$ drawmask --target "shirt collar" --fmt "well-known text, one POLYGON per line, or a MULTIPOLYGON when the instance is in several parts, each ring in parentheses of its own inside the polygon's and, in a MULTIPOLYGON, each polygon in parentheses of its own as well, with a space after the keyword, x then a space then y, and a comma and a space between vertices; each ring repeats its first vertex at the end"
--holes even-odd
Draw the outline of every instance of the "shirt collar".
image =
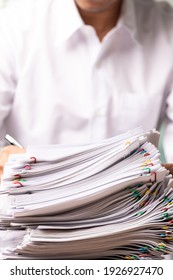
MULTIPOLYGON (((54 3, 52 11, 53 15, 53 28, 55 28, 55 33, 54 31, 55 39, 55 45, 57 46, 65 41, 73 35, 76 31, 85 26, 85 24, 82 19, 77 8, 75 3, 74 0, 64 0, 66 1, 58 0, 54 0, 54 3)), ((134 40, 135 42, 140 44, 138 38, 137 26, 136 17, 135 2, 137 1, 128 0, 124 0, 122 6, 120 18, 117 24, 116 28, 122 27, 126 29, 134 40)))
POLYGON ((127 30, 134 42, 140 45, 139 34, 138 26, 137 21, 137 9, 136 5, 135 0, 124 0, 123 3, 121 11, 121 15, 119 21, 117 25, 119 27, 121 27, 127 30))
POLYGON ((53 28, 55 29, 54 33, 55 37, 55 45, 57 46, 66 40, 72 35, 79 29, 83 26, 85 25, 81 17, 74 1, 75 0, 54 0, 54 4, 52 8, 53 18, 53 28))

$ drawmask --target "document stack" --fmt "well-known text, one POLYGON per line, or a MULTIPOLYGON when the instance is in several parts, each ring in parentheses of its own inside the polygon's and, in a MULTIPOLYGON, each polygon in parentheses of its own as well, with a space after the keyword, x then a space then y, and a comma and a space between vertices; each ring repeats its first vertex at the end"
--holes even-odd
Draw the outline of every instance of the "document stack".
POLYGON ((1 184, 0 203, 1 207, 0 214, 0 259, 129 259, 133 260, 144 259, 163 259, 165 254, 173 253, 173 185, 171 175, 161 164, 157 147, 159 139, 159 134, 155 129, 145 133, 139 128, 111 138, 81 145, 56 145, 33 147, 28 147, 25 154, 11 155, 5 167, 1 184))

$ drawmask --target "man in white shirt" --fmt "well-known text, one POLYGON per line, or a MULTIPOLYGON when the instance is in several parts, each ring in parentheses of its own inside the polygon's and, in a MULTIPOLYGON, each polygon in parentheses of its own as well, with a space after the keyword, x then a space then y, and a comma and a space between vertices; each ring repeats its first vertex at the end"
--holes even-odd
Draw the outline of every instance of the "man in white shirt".
MULTIPOLYGON (((173 12, 171 7, 166 4, 157 3, 152 0, 47 0, 19 0, 4 11, 3 19, 0 30, 0 133, 1 145, 5 144, 3 140, 6 133, 10 134, 25 146, 32 144, 79 143, 110 137, 141 125, 147 130, 159 127, 161 121, 165 121, 164 151, 168 162, 173 162, 173 91, 172 87, 173 77, 173 12)), ((0 159, 1 171, 9 153, 18 151, 17 147, 5 147, 2 151, 0 159)))

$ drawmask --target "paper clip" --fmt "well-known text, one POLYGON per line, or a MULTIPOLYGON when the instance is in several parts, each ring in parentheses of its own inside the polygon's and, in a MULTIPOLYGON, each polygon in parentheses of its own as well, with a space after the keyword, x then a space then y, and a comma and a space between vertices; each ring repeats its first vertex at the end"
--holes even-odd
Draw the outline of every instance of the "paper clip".
POLYGON ((168 211, 170 209, 166 207, 161 210, 163 211, 168 211))
POLYGON ((163 243, 159 243, 158 245, 160 249, 166 249, 168 247, 163 243))
POLYGON ((169 236, 166 236, 165 239, 168 240, 173 240, 173 237, 169 236))
POLYGON ((163 216, 164 220, 168 218, 170 217, 168 216, 170 216, 168 212, 164 212, 163 214, 162 212, 162 218, 163 216))
POLYGON ((137 256, 134 255, 130 257, 132 258, 130 259, 134 260, 138 260, 137 256))
POLYGON ((141 207, 143 207, 145 205, 145 201, 143 201, 138 205, 141 207))
POLYGON ((21 182, 16 180, 17 181, 12 182, 15 184, 18 184, 19 186, 17 187, 24 187, 22 183, 21 182))
POLYGON ((149 168, 145 168, 143 169, 149 172, 146 173, 145 171, 144 174, 148 174, 151 173, 151 169, 149 168))
POLYGON ((21 179, 22 178, 20 174, 16 174, 13 176, 17 179, 21 179))
POLYGON ((25 182, 27 180, 23 179, 18 179, 20 180, 13 180, 14 183, 19 182, 25 182))
POLYGON ((132 196, 136 197, 140 196, 140 195, 139 191, 135 190, 131 190, 132 194, 132 196))
MULTIPOLYGON (((167 226, 164 226, 161 228, 165 230, 168 229, 170 228, 167 226)), ((170 221, 169 220, 169 222, 170 222, 170 221)))
POLYGON ((29 170, 31 170, 32 169, 30 164, 28 164, 24 166, 24 169, 29 170))
POLYGON ((140 191, 134 190, 131 191, 132 194, 131 194, 138 202, 141 198, 141 196, 139 192, 140 191))
POLYGON ((170 201, 167 205, 169 206, 173 204, 172 200, 171 203, 170 201))
POLYGON ((142 154, 145 154, 147 151, 145 149, 141 149, 138 151, 142 154))
POLYGON ((146 247, 142 247, 138 249, 140 250, 138 251, 144 252, 148 252, 148 248, 146 247))
POLYGON ((136 216, 140 216, 144 214, 146 211, 141 211, 137 213, 136 216))
MULTIPOLYGON (((156 172, 151 172, 151 175, 154 175, 154 182, 158 181, 157 180, 157 176, 156 172)), ((151 182, 153 181, 151 180, 150 180, 151 182)))
POLYGON ((157 195, 158 194, 158 190, 156 190, 151 194, 153 195, 157 195))
MULTIPOLYGON (((147 166, 151 164, 151 160, 146 160, 146 162, 145 160, 143 164, 141 164, 141 167, 147 166)), ((153 165, 153 164, 152 163, 152 165, 153 165)))
POLYGON ((171 235, 172 233, 172 231, 166 231, 167 236, 168 235, 171 235))
POLYGON ((150 168, 144 168, 144 172, 139 175, 141 176, 145 175, 150 174, 151 170, 150 168))
POLYGON ((162 233, 159 235, 162 237, 166 237, 166 234, 162 233))
POLYGON ((172 199, 168 197, 165 197, 164 200, 169 203, 172 202, 172 199))
POLYGON ((150 195, 151 191, 149 188, 145 193, 145 195, 150 195))
POLYGON ((128 260, 132 260, 131 256, 125 256, 125 259, 128 260))
POLYGON ((36 163, 37 162, 36 157, 30 157, 30 158, 32 161, 32 163, 36 163))
POLYGON ((147 200, 144 206, 147 206, 149 204, 149 200, 148 202, 147 200))
POLYGON ((147 156, 150 156, 150 152, 149 154, 148 152, 144 154, 145 158, 147 156))
POLYGON ((131 145, 132 143, 132 142, 127 140, 125 143, 125 145, 131 145))

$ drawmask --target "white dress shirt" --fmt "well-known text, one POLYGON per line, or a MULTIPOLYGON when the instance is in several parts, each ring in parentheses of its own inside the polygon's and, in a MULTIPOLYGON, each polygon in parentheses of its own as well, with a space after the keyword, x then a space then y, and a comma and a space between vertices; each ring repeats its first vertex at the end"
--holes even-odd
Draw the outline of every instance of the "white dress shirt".
POLYGON ((173 94, 172 90, 173 72, 173 10, 166 4, 155 3, 151 0, 128 0, 124 1, 120 18, 117 25, 105 37, 101 43, 93 28, 84 24, 80 16, 73 0, 19 0, 4 10, 0 31, 0 132, 2 142, 5 133, 9 133, 25 146, 31 144, 78 143, 111 137, 125 131, 142 125, 145 130, 158 127, 161 119, 166 119, 166 127, 164 140, 165 152, 168 161, 173 161, 173 94))

